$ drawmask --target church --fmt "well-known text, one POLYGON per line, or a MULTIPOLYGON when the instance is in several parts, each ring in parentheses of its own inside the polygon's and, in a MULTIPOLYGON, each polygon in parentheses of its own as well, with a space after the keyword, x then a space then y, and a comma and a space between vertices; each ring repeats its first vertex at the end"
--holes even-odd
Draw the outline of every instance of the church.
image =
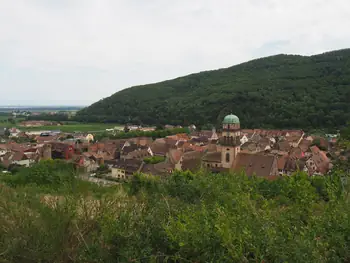
POLYGON ((202 157, 202 167, 215 172, 227 172, 231 171, 240 172, 244 172, 249 176, 253 175, 270 178, 278 176, 277 159, 274 155, 270 155, 263 152, 253 154, 241 152, 240 144, 241 146, 241 131, 239 118, 235 115, 231 114, 225 116, 222 122, 222 133, 218 140, 214 151, 209 151, 202 157))

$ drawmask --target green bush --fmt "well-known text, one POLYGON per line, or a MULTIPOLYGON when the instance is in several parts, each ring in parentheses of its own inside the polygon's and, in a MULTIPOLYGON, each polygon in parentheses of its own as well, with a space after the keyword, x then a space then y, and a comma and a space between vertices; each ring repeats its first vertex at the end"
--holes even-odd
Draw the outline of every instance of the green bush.
MULTIPOLYGON (((101 187, 77 180, 63 191, 42 194, 43 187, 48 190, 48 182, 39 176, 36 185, 18 184, 13 189, 5 185, 0 186, 0 259, 4 262, 180 262, 344 262, 350 262, 350 207, 348 195, 349 185, 343 184, 340 177, 349 175, 335 171, 331 176, 321 177, 309 177, 301 173, 271 181, 242 174, 213 174, 202 171, 195 173, 178 171, 166 178, 141 174, 136 174, 130 182, 111 187, 101 187)), ((56 189, 61 186, 54 179, 51 188, 56 189)), ((55 166, 46 162, 39 165, 44 171, 43 166, 55 166)), ((40 170, 37 166, 30 174, 33 175, 40 170)))
POLYGON ((29 168, 19 169, 17 173, 8 180, 7 183, 13 186, 30 184, 43 185, 49 185, 51 186, 56 185, 60 185, 64 183, 69 183, 73 181, 75 177, 75 171, 74 167, 72 163, 68 163, 62 160, 45 160, 35 164, 29 168))
POLYGON ((155 164, 165 161, 165 157, 161 156, 154 156, 145 158, 144 159, 143 161, 148 164, 155 164))

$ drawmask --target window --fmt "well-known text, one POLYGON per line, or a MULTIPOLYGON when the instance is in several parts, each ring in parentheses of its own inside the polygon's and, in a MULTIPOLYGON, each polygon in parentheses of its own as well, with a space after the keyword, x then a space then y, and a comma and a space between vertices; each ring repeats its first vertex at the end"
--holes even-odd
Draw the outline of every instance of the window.
POLYGON ((210 167, 210 164, 208 162, 207 167, 210 167))
POLYGON ((227 163, 230 162, 230 154, 228 153, 226 153, 226 161, 227 163))

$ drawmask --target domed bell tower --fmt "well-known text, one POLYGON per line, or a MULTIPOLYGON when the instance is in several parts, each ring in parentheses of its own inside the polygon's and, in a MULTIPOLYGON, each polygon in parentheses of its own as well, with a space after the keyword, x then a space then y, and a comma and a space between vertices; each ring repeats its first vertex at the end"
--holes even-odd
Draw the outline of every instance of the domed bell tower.
POLYGON ((235 159, 240 150, 240 123, 239 119, 236 115, 230 114, 225 117, 222 123, 222 135, 220 139, 221 148, 221 163, 223 168, 232 168, 235 159))

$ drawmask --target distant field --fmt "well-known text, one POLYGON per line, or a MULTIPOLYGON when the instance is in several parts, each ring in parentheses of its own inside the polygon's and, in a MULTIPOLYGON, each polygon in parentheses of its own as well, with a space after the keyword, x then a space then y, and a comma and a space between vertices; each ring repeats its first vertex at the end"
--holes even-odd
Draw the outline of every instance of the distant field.
POLYGON ((24 127, 18 126, 20 130, 27 131, 48 130, 59 130, 63 132, 101 132, 106 130, 104 129, 110 129, 116 127, 123 127, 122 125, 118 124, 112 124, 96 123, 78 124, 74 123, 76 124, 71 124, 56 126, 51 126, 31 127, 24 127))
POLYGON ((9 117, 11 117, 10 115, 6 116, 4 115, 0 115, 0 128, 9 127, 13 127, 18 125, 18 123, 26 119, 24 118, 16 118, 16 124, 13 124, 7 121, 9 117))

